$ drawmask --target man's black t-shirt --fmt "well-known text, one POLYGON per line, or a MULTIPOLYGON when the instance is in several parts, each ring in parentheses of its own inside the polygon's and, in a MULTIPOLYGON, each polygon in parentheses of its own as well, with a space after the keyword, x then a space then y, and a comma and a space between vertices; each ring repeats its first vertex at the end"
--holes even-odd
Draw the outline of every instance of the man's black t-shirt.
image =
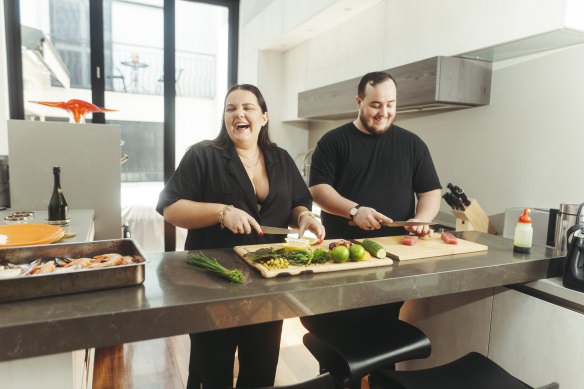
MULTIPOLYGON (((371 135, 363 133, 351 122, 330 131, 324 135, 318 143, 311 160, 310 185, 327 184, 331 186, 342 196, 354 201, 363 206, 371 207, 394 220, 408 220, 415 215, 415 193, 421 193, 441 188, 439 180, 427 146, 418 136, 394 124, 382 135, 371 135)), ((323 212, 322 220, 326 230, 327 238, 353 238, 404 234, 405 230, 401 227, 397 228, 384 227, 380 230, 366 231, 359 228, 348 226, 348 219, 323 212)))

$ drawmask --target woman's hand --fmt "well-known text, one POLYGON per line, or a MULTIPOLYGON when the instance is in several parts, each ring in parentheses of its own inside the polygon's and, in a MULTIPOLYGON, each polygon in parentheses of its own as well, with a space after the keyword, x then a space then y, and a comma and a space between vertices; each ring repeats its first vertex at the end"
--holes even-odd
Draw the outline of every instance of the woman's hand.
POLYGON ((307 213, 302 216, 299 221, 299 237, 303 236, 304 232, 308 230, 315 234, 318 238, 320 244, 324 240, 325 234, 325 228, 317 218, 311 213, 307 213))
POLYGON ((223 225, 227 228, 232 232, 236 234, 251 234, 254 229, 258 234, 263 235, 260 226, 254 218, 244 211, 238 208, 233 207, 229 207, 224 211, 223 216, 223 225))

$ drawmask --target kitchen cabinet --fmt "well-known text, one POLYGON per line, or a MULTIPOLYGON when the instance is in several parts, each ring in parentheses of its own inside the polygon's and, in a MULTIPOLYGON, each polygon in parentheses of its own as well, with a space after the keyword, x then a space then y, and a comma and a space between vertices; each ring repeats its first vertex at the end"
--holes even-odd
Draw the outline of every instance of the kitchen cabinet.
POLYGON ((504 288, 495 288, 493 314, 489 347, 489 357, 508 370, 511 374, 535 387, 551 382, 558 382, 561 389, 581 389, 583 385, 582 367, 584 366, 584 354, 582 350, 584 343, 584 314, 515 290, 504 288))
POLYGON ((561 284, 561 278, 557 277, 509 287, 500 287, 407 301, 402 309, 400 318, 417 326, 429 336, 432 346, 432 353, 429 358, 404 362, 398 365, 400 369, 409 370, 428 368, 448 363, 474 350, 487 356, 515 376, 533 387, 538 387, 553 382, 559 383, 562 389, 582 389, 581 369, 584 364, 584 354, 580 351, 584 341, 584 294, 564 288, 561 284))
MULTIPOLYGON (((394 77, 398 86, 397 91, 397 112, 411 112, 465 108, 489 104, 490 99, 492 64, 485 61, 455 57, 438 56, 386 70, 390 74, 394 77)), ((298 93, 298 117, 309 119, 342 119, 355 118, 358 110, 354 101, 361 76, 353 79, 298 93)))

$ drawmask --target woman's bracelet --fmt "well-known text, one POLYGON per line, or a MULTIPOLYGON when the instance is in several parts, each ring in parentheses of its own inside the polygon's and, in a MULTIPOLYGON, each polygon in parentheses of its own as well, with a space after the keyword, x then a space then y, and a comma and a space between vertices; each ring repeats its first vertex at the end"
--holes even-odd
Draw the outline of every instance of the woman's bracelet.
POLYGON ((303 211, 299 214, 297 222, 298 226, 300 226, 300 221, 303 216, 308 214, 309 215, 314 218, 316 218, 316 217, 311 211, 307 210, 306 210, 304 211, 303 211))
POLYGON ((229 209, 233 207, 233 205, 225 205, 222 209, 219 214, 219 222, 221 229, 224 229, 225 225, 224 227, 223 221, 225 214, 228 210, 229 209))

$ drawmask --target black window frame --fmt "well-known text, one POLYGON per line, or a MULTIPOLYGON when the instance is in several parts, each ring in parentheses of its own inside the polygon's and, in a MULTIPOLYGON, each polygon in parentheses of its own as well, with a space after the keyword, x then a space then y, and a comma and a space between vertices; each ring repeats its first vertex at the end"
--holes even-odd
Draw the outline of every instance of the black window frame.
MULTIPOLYGON (((175 87, 175 0, 164 0, 164 143, 163 147, 164 163, 164 179, 165 185, 175 170, 175 128, 176 124, 175 109, 176 92, 175 87)), ((7 69, 9 76, 8 81, 9 118, 25 120, 21 46, 20 13, 20 1, 16 0, 4 1, 7 69)), ((103 0, 90 0, 90 25, 91 77, 92 103, 102 108, 105 104, 105 98, 103 0)), ((228 37, 228 61, 227 80, 228 86, 237 83, 238 53, 239 9, 239 0, 182 0, 193 2, 226 7, 228 11, 229 32, 228 37)), ((165 222, 165 251, 176 251, 176 229, 171 225, 165 222)), ((92 123, 105 124, 105 113, 94 114, 92 116, 92 123)))

